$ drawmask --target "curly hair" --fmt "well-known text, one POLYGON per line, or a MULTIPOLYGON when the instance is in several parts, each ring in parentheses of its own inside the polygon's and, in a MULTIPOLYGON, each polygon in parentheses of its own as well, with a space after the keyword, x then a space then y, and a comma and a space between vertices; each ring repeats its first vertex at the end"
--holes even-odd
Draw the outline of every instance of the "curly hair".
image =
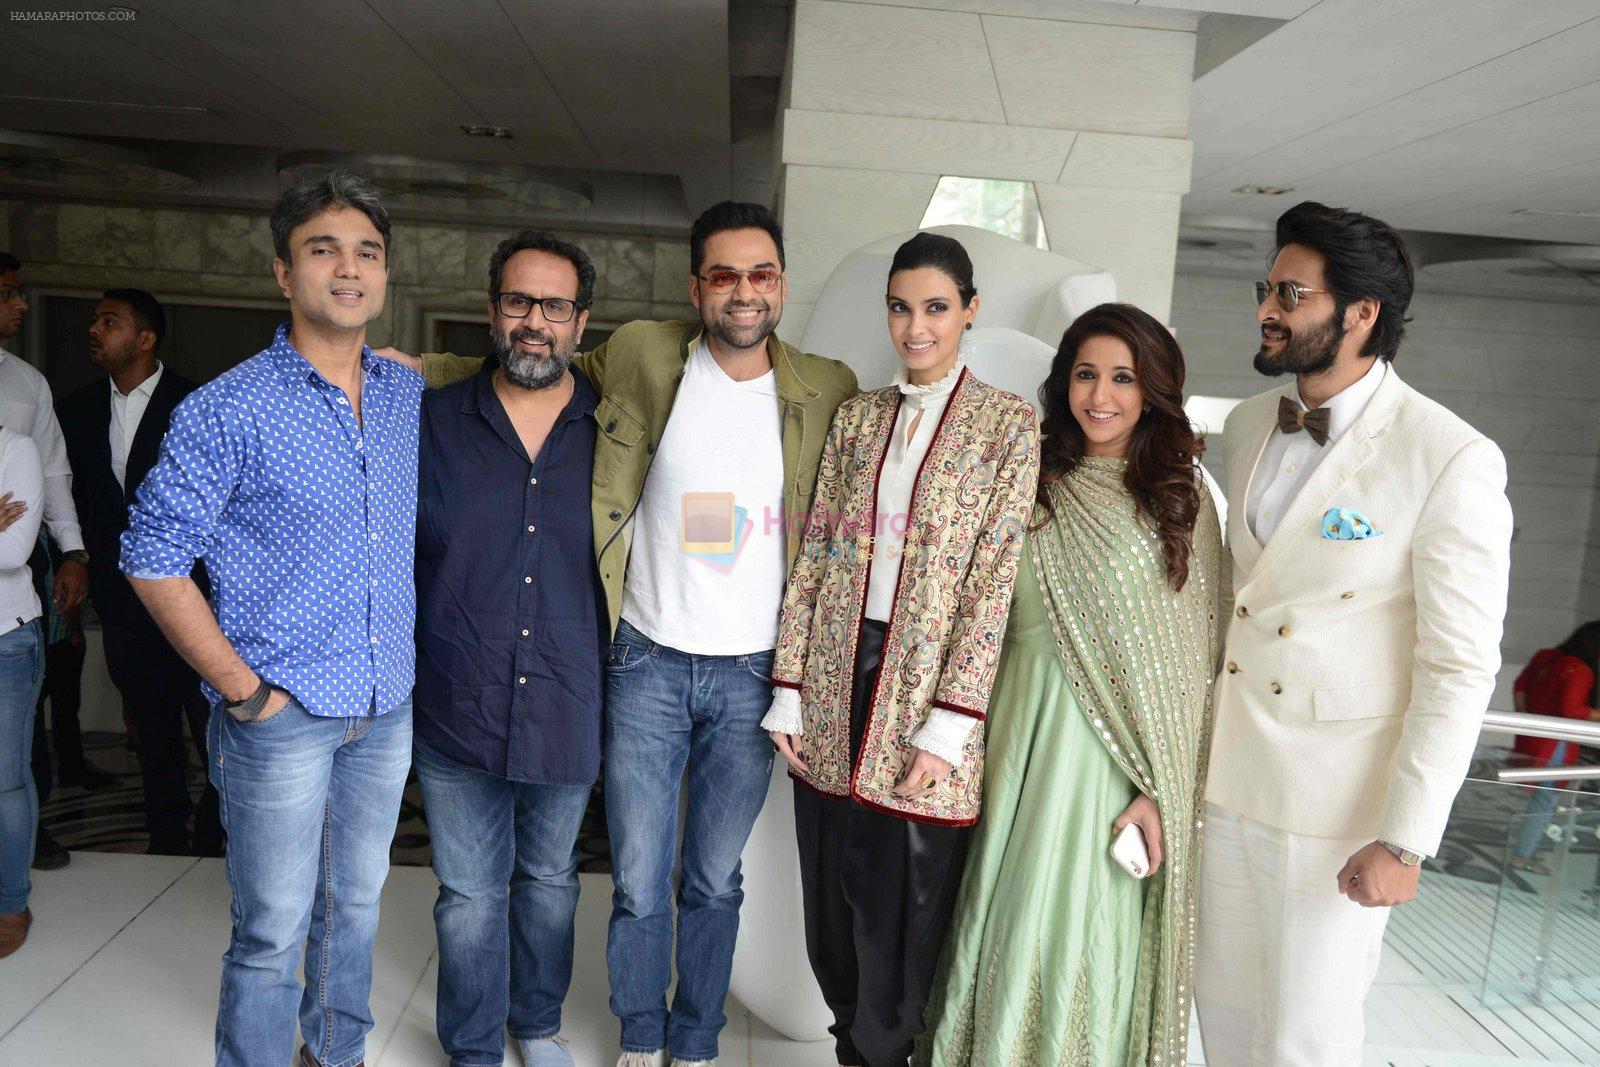
POLYGON ((1069 403, 1069 389, 1079 349, 1090 337, 1107 336, 1120 340, 1130 349, 1146 408, 1137 421, 1129 443, 1124 484, 1143 513, 1152 521, 1162 544, 1168 580, 1174 590, 1181 590, 1187 582, 1194 529, 1200 509, 1200 490, 1195 464, 1205 447, 1183 411, 1184 358, 1176 341, 1160 322, 1134 305, 1108 302, 1084 312, 1067 328, 1039 394, 1043 411, 1041 468, 1037 501, 1044 514, 1039 526, 1055 515, 1049 487, 1075 470, 1084 457, 1086 437, 1069 403))

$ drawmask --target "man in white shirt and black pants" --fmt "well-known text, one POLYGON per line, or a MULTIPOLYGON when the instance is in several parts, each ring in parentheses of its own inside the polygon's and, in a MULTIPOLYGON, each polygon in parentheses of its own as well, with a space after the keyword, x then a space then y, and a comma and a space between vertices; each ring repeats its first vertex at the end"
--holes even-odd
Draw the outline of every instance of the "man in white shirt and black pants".
POLYGON ((1393 368, 1415 280, 1401 236, 1379 220, 1308 201, 1279 218, 1270 278, 1256 286, 1262 342, 1254 367, 1265 375, 1295 374, 1295 382, 1242 402, 1224 428, 1233 605, 1215 697, 1215 723, 1206 797, 1195 988, 1206 1061, 1231 1067, 1348 1067, 1362 1062, 1363 1003, 1378 966, 1389 908, 1414 898, 1422 860, 1437 854, 1451 806, 1467 770, 1499 666, 1512 525, 1504 458, 1493 442, 1401 381, 1393 368))
MULTIPOLYGON (((164 310, 151 294, 135 288, 109 290, 95 309, 89 328, 90 359, 108 375, 63 398, 57 408, 74 477, 73 495, 90 556, 90 597, 101 620, 107 667, 128 708, 136 729, 151 854, 187 855, 192 852, 187 818, 194 809, 186 782, 187 758, 183 732, 185 718, 204 768, 207 707, 195 673, 170 646, 119 569, 121 533, 128 528, 128 506, 158 456, 173 410, 196 386, 164 366, 156 356, 166 329, 164 310)), ((221 855, 222 835, 215 788, 207 781, 196 818, 192 850, 196 855, 221 855)))

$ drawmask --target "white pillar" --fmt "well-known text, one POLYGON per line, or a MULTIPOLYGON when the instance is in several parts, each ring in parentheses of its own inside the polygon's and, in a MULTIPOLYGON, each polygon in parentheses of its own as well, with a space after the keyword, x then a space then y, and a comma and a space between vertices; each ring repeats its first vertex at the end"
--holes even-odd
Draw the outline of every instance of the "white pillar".
POLYGON ((781 170, 778 198, 788 245, 790 294, 782 329, 785 337, 799 338, 822 285, 844 254, 870 241, 917 227, 942 175, 1033 181, 1052 249, 1111 271, 1121 296, 1166 321, 1170 310, 1180 199, 1188 187, 1192 147, 1187 135, 1196 16, 1057 0, 926 0, 927 7, 834 0, 797 0, 780 124, 781 170))

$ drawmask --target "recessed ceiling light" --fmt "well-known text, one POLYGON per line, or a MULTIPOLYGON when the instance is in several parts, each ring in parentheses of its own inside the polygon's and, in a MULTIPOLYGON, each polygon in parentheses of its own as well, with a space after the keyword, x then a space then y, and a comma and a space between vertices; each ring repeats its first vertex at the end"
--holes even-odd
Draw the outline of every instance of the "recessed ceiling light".
POLYGON ((469 136, 510 139, 514 136, 508 127, 478 124, 461 124, 460 129, 469 136))
POLYGON ((1284 187, 1253 185, 1244 185, 1231 190, 1236 193, 1254 195, 1278 196, 1293 191, 1292 187, 1284 187))

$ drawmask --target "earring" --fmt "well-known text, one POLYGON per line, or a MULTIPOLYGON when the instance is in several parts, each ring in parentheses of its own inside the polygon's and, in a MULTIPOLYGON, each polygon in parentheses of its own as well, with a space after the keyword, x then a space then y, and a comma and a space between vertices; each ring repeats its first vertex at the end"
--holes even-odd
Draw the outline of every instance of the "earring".
POLYGON ((970 321, 964 325, 965 330, 969 331, 973 329, 973 325, 970 321))

